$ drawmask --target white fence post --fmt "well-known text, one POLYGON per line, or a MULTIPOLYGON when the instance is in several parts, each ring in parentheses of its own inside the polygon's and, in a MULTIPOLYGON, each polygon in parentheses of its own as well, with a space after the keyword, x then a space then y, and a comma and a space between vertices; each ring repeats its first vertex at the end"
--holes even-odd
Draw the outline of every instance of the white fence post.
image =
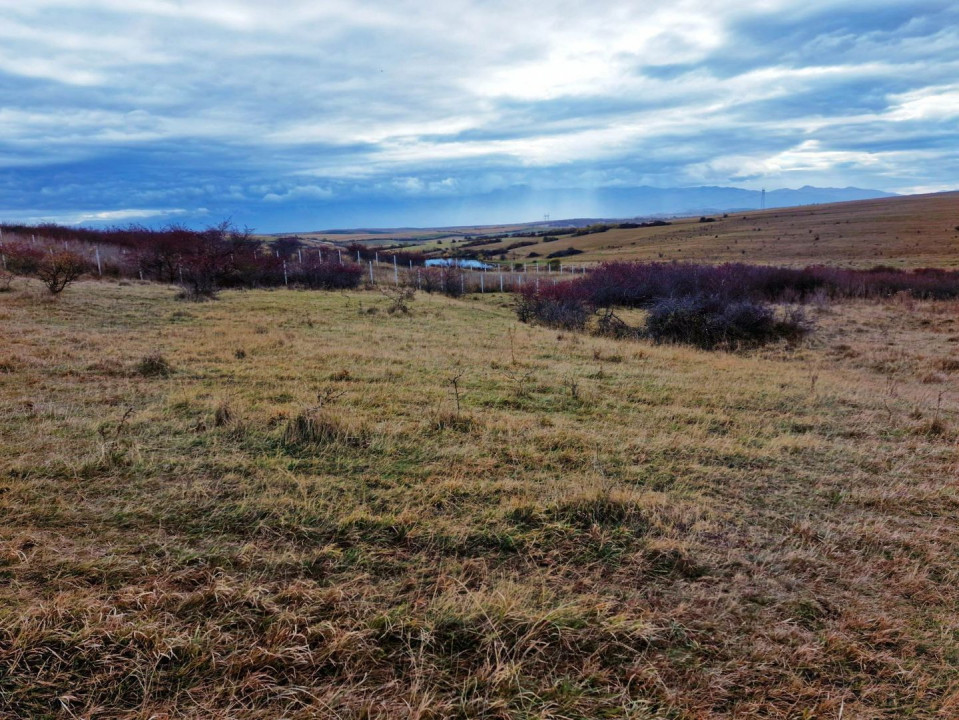
POLYGON ((369 267, 370 281, 371 285, 375 283, 374 279, 373 262, 369 260, 369 267))

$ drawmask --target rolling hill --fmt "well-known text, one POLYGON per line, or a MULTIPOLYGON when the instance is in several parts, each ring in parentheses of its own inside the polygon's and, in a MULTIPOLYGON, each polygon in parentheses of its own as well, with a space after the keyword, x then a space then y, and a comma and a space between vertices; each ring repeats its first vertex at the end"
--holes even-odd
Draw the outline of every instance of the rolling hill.
MULTIPOLYGON (((580 236, 563 235, 557 240, 522 247, 505 254, 508 260, 540 259, 550 253, 574 248, 583 252, 565 261, 591 263, 612 260, 669 260, 711 262, 743 261, 792 265, 827 263, 866 267, 882 264, 900 267, 959 267, 959 191, 935 194, 893 197, 828 204, 711 215, 705 223, 698 217, 674 219, 669 226, 611 230, 580 236)), ((497 249, 496 243, 472 248, 478 251, 497 249)))

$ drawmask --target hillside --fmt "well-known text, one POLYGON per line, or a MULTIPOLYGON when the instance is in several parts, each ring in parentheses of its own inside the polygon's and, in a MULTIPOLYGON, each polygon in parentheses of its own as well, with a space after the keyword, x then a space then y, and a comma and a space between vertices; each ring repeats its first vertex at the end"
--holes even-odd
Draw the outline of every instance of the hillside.
MULTIPOLYGON (((609 260, 679 260, 713 262, 741 261, 790 265, 839 264, 866 267, 882 264, 900 267, 959 267, 959 192, 897 197, 759 211, 713 215, 715 222, 701 223, 698 217, 672 220, 670 226, 635 229, 617 229, 579 237, 562 236, 557 241, 519 248, 507 254, 507 259, 521 261, 535 252, 534 258, 570 248, 582 250, 583 254, 564 259, 570 263, 591 263, 609 260)), ((495 244, 470 248, 477 250, 496 250, 495 244)))

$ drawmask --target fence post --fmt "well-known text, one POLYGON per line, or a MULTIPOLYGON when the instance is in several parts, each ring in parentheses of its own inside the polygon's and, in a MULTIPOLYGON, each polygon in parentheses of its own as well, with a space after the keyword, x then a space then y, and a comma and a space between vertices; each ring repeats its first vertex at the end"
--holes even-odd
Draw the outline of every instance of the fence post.
POLYGON ((298 260, 301 265, 303 261, 302 258, 302 250, 298 249, 298 260))
POLYGON ((465 273, 461 274, 461 295, 466 293, 465 292, 465 273))
MULTIPOLYGON (((99 246, 95 246, 95 252, 96 260, 98 271, 98 275, 102 277, 102 268, 99 250, 99 246)), ((182 268, 181 270, 181 277, 182 275, 182 268)))
POLYGON ((284 283, 288 288, 288 278, 287 267, 287 263, 284 259, 283 264, 284 283))
POLYGON ((394 276, 395 284, 399 286, 398 272, 398 268, 396 255, 393 256, 394 272, 394 276))
POLYGON ((371 285, 375 284, 374 277, 373 266, 373 262, 369 260, 369 267, 370 281, 371 285))
POLYGON ((499 274, 500 292, 504 292, 503 281, 503 274, 501 271, 499 274))
POLYGON ((484 277, 485 273, 481 272, 480 274, 481 286, 481 293, 485 293, 485 286, 484 277))
POLYGON ((338 255, 339 264, 343 264, 342 257, 342 252, 339 248, 337 251, 338 255))

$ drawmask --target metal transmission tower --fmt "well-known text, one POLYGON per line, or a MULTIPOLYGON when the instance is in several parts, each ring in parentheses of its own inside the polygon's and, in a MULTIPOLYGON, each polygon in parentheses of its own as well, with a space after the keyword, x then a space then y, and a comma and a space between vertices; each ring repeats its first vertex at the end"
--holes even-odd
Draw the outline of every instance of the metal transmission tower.
POLYGON ((761 209, 765 209, 766 196, 766 192, 764 187, 761 192, 761 209))
POLYGON ((543 216, 544 218, 544 222, 548 224, 550 220, 550 215, 551 214, 547 213, 543 216))

